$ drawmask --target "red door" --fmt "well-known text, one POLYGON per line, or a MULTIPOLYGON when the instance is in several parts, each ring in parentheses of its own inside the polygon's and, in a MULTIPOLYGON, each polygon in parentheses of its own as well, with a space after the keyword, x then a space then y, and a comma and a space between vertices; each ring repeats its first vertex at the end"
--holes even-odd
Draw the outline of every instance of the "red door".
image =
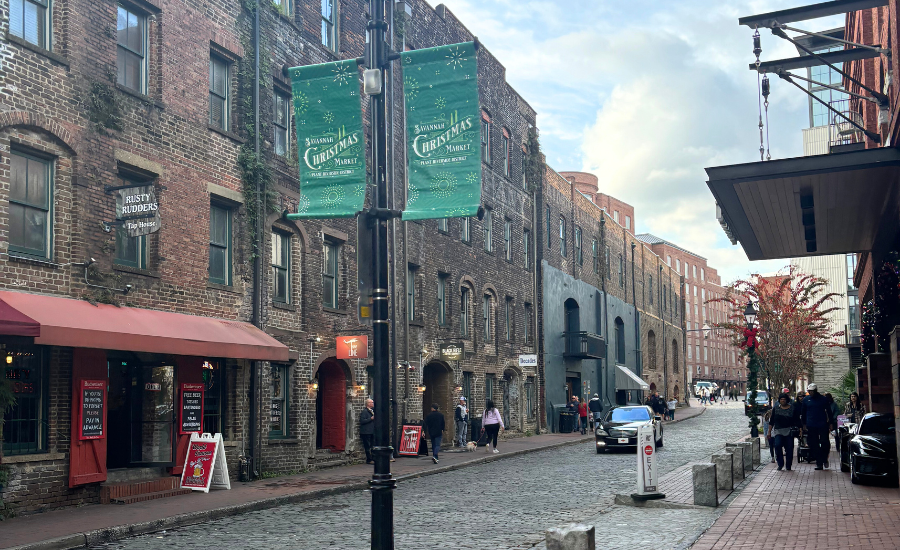
POLYGON ((342 452, 345 448, 345 421, 346 377, 342 368, 336 362, 330 361, 321 365, 318 372, 319 388, 319 414, 320 420, 319 424, 321 437, 321 448, 342 452))
MULTIPOLYGON (((204 360, 200 357, 188 356, 178 356, 176 362, 177 368, 178 392, 175 398, 176 407, 181 402, 180 385, 183 383, 203 383, 202 365, 204 360)), ((169 468, 169 473, 179 475, 183 472, 184 464, 187 453, 187 449, 191 434, 179 434, 176 425, 172 436, 177 438, 176 449, 176 453, 174 458, 175 464, 172 468, 169 468)), ((176 422, 180 419, 176 413, 176 422)))
MULTIPOLYGON (((107 433, 108 425, 104 410, 102 437, 95 439, 81 439, 80 422, 82 418, 79 409, 82 405, 81 395, 82 387, 81 380, 108 380, 107 356, 105 350, 74 348, 73 353, 72 388, 69 481, 70 487, 96 482, 101 482, 107 480, 107 433)), ((103 388, 104 394, 107 388, 103 388)))

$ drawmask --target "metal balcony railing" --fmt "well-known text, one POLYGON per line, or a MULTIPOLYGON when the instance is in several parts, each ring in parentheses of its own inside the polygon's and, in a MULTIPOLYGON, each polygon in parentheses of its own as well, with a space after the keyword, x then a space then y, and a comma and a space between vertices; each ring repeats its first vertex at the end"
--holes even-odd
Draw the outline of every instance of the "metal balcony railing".
POLYGON ((580 332, 567 332, 563 334, 565 341, 565 348, 564 357, 570 358, 587 359, 599 359, 605 357, 606 353, 606 343, 603 337, 592 333, 582 331, 580 332))

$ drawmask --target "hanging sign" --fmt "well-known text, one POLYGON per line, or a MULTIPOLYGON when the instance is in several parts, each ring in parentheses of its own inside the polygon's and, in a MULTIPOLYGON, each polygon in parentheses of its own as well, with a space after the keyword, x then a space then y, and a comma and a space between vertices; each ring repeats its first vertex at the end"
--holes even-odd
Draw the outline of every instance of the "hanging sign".
POLYGON ((416 425, 403 425, 402 430, 402 436, 399 449, 397 454, 404 456, 418 456, 419 452, 419 445, 422 435, 422 426, 416 425))
POLYGON ((366 185, 365 141, 363 134, 359 88, 359 76, 356 59, 290 68, 296 129, 298 140, 300 191, 298 211, 287 215, 288 219, 316 219, 353 217, 364 208, 366 185))
POLYGON ((181 388, 180 417, 179 434, 198 433, 202 432, 203 410, 203 402, 205 385, 201 383, 182 383, 181 388))
POLYGON ((463 342, 453 342, 451 343, 443 343, 439 345, 439 354, 441 359, 445 361, 459 361, 463 360, 464 350, 463 342))
POLYGON ((117 191, 116 210, 116 219, 129 237, 133 237, 145 235, 158 231, 161 225, 158 202, 152 185, 122 188, 117 191))
POLYGON ((350 336, 338 336, 336 339, 336 355, 337 359, 363 359, 368 357, 367 335, 352 335, 350 336))
POLYGON ((180 488, 188 488, 209 493, 209 487, 230 489, 230 481, 228 473, 224 447, 221 434, 217 433, 213 436, 207 433, 202 434, 192 433, 189 444, 180 483, 180 488))
POLYGON ((403 219, 424 219, 473 216, 477 214, 481 198, 481 180, 480 115, 478 94, 476 49, 473 42, 410 51, 401 53, 407 125, 408 197, 403 219))
POLYGON ((103 380, 81 380, 79 395, 81 403, 79 409, 80 440, 100 439, 104 437, 106 392, 107 381, 103 380))

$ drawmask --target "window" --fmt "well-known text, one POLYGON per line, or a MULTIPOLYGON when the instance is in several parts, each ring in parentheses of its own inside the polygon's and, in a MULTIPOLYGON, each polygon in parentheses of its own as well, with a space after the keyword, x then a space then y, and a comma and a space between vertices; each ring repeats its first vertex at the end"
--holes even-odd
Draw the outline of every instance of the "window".
POLYGON ((461 231, 460 235, 461 241, 466 243, 470 242, 471 238, 470 229, 470 218, 466 217, 461 219, 461 231))
POLYGON ((482 117, 481 124, 481 153, 483 162, 490 164, 491 162, 490 133, 490 122, 482 117))
POLYGON ((672 259, 671 256, 667 256, 667 258, 666 262, 669 267, 671 267, 671 263, 672 259))
POLYGON ((292 9, 291 0, 272 0, 272 2, 283 15, 290 16, 292 13, 292 9))
POLYGON ((859 328, 858 312, 859 306, 858 304, 859 300, 857 295, 849 295, 848 298, 849 305, 848 307, 849 329, 852 330, 858 330, 859 328))
POLYGON ((611 279, 611 255, 609 246, 605 246, 605 270, 607 280, 611 279))
POLYGON ((689 345, 687 348, 688 355, 688 359, 693 359, 693 356, 692 349, 689 345))
POLYGON ((491 296, 486 293, 483 297, 483 337, 486 344, 492 342, 491 333, 491 296))
POLYGON ((444 274, 438 274, 437 297, 437 311, 438 323, 443 326, 447 324, 446 283, 447 285, 448 276, 444 274))
POLYGON ((523 246, 524 266, 526 270, 530 269, 530 230, 523 230, 523 246))
POLYGON ((698 293, 697 294, 698 287, 695 285, 694 284, 693 290, 693 294, 695 298, 697 297, 698 293))
POLYGON ((50 50, 49 29, 49 0, 11 0, 9 6, 10 11, 9 30, 11 34, 39 47, 50 50))
POLYGON ((507 131, 504 129, 501 141, 502 152, 501 150, 503 165, 503 175, 509 178, 511 169, 510 162, 510 139, 507 131))
POLYGON ((615 318, 616 357, 616 363, 622 365, 626 364, 625 341, 624 323, 620 317, 615 318))
POLYGON ((708 347, 704 346, 703 349, 703 360, 706 361, 708 360, 708 347))
POLYGON ((484 213, 483 225, 484 245, 484 250, 488 252, 492 252, 492 212, 490 209, 486 209, 484 213))
POLYGON ((336 4, 335 0, 321 0, 321 41, 324 46, 333 51, 337 51, 336 44, 336 4))
POLYGON ((513 336, 513 329, 512 322, 513 324, 512 311, 512 299, 508 296, 505 301, 505 325, 506 341, 511 341, 513 336))
POLYGON ((525 306, 524 335, 524 342, 526 345, 530 343, 531 337, 531 326, 533 321, 532 316, 532 308, 531 304, 526 303, 525 306))
POLYGON ((52 182, 52 163, 48 161, 13 150, 10 156, 9 225, 9 246, 12 250, 50 259, 51 249, 52 219, 51 211, 52 182))
POLYGON ((625 215, 625 229, 631 229, 631 220, 630 216, 625 215))
POLYGON ((618 223, 619 221, 619 213, 618 211, 614 211, 614 215, 613 217, 615 222, 618 223))
POLYGON ((695 265, 693 265, 693 278, 697 279, 697 266, 695 265))
POLYGON ((560 254, 564 257, 566 256, 566 250, 567 246, 566 241, 566 219, 560 216, 559 225, 560 254))
POLYGON ((524 146, 522 150, 521 165, 521 169, 522 185, 524 190, 528 190, 527 181, 527 152, 524 146))
POLYGON ((277 231, 272 233, 271 242, 271 260, 273 287, 272 292, 272 301, 282 303, 290 303, 290 275, 291 271, 290 266, 290 247, 291 239, 290 235, 277 231))
POLYGON ((209 119, 209 124, 214 127, 227 131, 230 127, 229 112, 229 95, 230 91, 229 64, 224 60, 211 54, 210 58, 209 93, 210 110, 209 119))
POLYGON ((470 408, 472 405, 472 396, 473 382, 472 384, 473 373, 467 371, 463 373, 462 395, 466 397, 466 401, 470 408))
MULTIPOLYGON (((120 225, 116 229, 116 245, 115 258, 114 262, 119 265, 123 265, 140 269, 146 269, 146 236, 141 236, 129 237, 124 227, 120 225)), ((122 200, 118 196, 117 200, 122 200)))
POLYGON ((487 374, 485 377, 485 398, 493 400, 494 390, 494 386, 495 376, 492 374, 487 374))
POLYGON ((625 286, 625 259, 623 255, 619 257, 618 274, 619 286, 624 289, 625 286))
POLYGON ((652 306, 654 300, 653 295, 653 276, 649 274, 648 279, 648 288, 649 302, 652 306))
POLYGON ((594 274, 598 272, 598 243, 596 239, 592 239, 592 262, 594 274))
POLYGON ((288 366, 281 364, 271 364, 271 394, 270 413, 269 438, 282 438, 288 436, 287 423, 289 417, 287 408, 290 400, 286 399, 287 389, 290 387, 288 377, 288 366))
POLYGON ((705 281, 705 271, 702 267, 701 269, 701 280, 704 281, 705 281))
POLYGON ((438 230, 444 232, 448 232, 449 230, 448 218, 439 218, 438 221, 438 230))
POLYGON ((202 366, 202 377, 204 385, 203 410, 203 433, 225 433, 225 425, 224 418, 226 391, 225 370, 221 361, 215 360, 206 360, 202 366))
POLYGON ((680 259, 676 259, 676 270, 680 275, 681 271, 681 264, 680 259))
POLYGON ((274 95, 274 121, 275 141, 274 146, 276 155, 283 156, 288 156, 290 144, 290 126, 291 96, 276 92, 274 95))
POLYGON ((209 282, 225 285, 231 285, 232 242, 231 235, 231 210, 213 204, 210 208, 210 238, 209 261, 209 282))
POLYGON ((416 300, 415 285, 415 269, 412 267, 408 267, 407 273, 406 286, 407 298, 406 302, 407 310, 407 319, 410 321, 415 321, 415 305, 416 300))
POLYGON ((528 420, 534 420, 536 412, 535 407, 535 386, 533 377, 528 377, 524 386, 525 390, 526 404, 526 412, 528 420))
POLYGON ((468 329, 469 327, 469 309, 470 293, 468 288, 463 288, 461 291, 460 316, 460 333, 462 337, 468 337, 469 333, 468 329))
POLYGON ((550 249, 552 245, 551 240, 552 231, 551 228, 551 210, 549 206, 546 209, 546 230, 547 244, 547 248, 550 249))
POLYGON ((706 294, 705 289, 701 289, 701 300, 705 301, 706 299, 706 294))
POLYGON ((857 262, 855 253, 850 253, 846 255, 847 275, 847 284, 848 290, 855 290, 854 278, 857 262))
POLYGON ((512 252, 511 247, 511 240, 512 222, 509 220, 505 220, 504 227, 504 253, 506 261, 511 261, 512 252))
POLYGON ((146 18, 124 7, 119 4, 117 16, 117 83, 141 94, 146 92, 146 44, 147 40, 146 25, 146 18))
POLYGON ((339 245, 331 242, 325 242, 324 247, 323 270, 323 303, 325 307, 338 308, 338 253, 339 245))
POLYGON ((583 266, 582 238, 581 230, 579 226, 575 226, 574 230, 575 250, 575 259, 579 266, 583 266))
POLYGON ((5 380, 9 383, 16 399, 16 405, 0 412, 3 416, 2 442, 4 455, 18 455, 44 452, 48 450, 47 439, 49 394, 46 379, 46 364, 43 346, 12 346, 8 344, 0 353, 6 362, 2 363, 5 371, 5 380))

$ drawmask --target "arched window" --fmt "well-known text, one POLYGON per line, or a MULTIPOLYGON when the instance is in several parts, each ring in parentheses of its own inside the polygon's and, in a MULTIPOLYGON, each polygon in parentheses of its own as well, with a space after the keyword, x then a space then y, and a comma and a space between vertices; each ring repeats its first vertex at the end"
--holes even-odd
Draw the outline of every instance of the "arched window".
POLYGON ((571 333, 580 332, 580 312, 578 303, 572 298, 566 300, 564 304, 565 310, 565 331, 571 333))
POLYGON ((617 317, 615 320, 616 355, 616 363, 623 365, 626 363, 625 345, 625 337, 624 324, 621 318, 617 317))
POLYGON ((657 370, 657 353, 656 336, 654 331, 650 330, 648 333, 648 348, 647 346, 648 359, 647 363, 650 370, 657 370))
POLYGON ((680 368, 679 353, 679 348, 677 340, 673 339, 672 342, 673 373, 679 373, 680 368))

